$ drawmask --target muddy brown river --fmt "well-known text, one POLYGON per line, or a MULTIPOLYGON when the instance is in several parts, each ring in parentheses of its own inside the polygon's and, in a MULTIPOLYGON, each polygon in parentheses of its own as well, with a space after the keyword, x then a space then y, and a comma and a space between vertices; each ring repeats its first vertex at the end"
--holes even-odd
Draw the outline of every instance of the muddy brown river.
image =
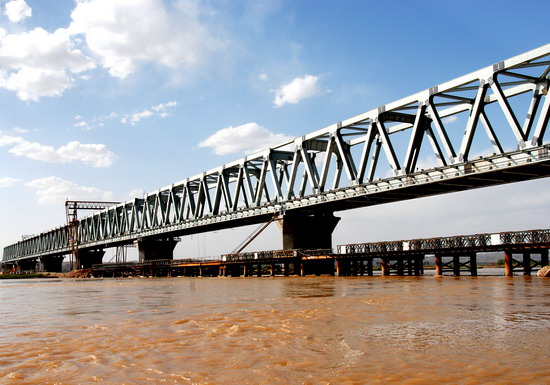
POLYGON ((169 278, 1 280, 0 288, 0 384, 261 384, 550 384, 550 279, 534 277, 423 277, 341 277, 169 278))

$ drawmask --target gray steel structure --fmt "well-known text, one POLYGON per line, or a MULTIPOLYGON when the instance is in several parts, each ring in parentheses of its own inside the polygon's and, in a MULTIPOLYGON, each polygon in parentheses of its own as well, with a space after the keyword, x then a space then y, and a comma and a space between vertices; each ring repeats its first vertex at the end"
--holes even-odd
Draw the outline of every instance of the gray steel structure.
MULTIPOLYGON (((545 135, 550 114, 550 100, 548 93, 550 78, 550 44, 541 47, 305 135, 266 150, 194 176, 147 194, 143 199, 137 198, 108 208, 79 220, 79 249, 112 247, 146 238, 164 238, 264 222, 274 215, 293 212, 303 215, 319 212, 331 212, 468 189, 550 176, 550 145, 546 144, 545 135)), ((66 225, 26 239, 4 248, 3 262, 71 253, 66 225)))

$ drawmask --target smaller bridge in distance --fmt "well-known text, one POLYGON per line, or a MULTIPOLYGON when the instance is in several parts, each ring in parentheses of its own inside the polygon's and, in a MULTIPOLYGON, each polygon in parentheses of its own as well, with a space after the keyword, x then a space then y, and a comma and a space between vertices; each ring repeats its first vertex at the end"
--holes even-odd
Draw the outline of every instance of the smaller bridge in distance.
POLYGON ((441 275, 450 271, 455 277, 465 273, 476 277, 478 273, 477 254, 483 252, 503 252, 503 257, 506 276, 513 276, 515 272, 521 272, 525 275, 529 275, 539 267, 547 266, 549 262, 550 229, 480 234, 418 239, 339 245, 334 252, 332 249, 316 250, 275 250, 226 254, 211 260, 156 260, 137 262, 102 264, 93 265, 93 275, 98 276, 128 276, 132 275, 149 276, 259 276, 324 274, 342 276, 373 276, 375 260, 381 267, 381 275, 422 275, 424 271, 424 261, 426 256, 433 256, 435 260, 435 275, 441 275))

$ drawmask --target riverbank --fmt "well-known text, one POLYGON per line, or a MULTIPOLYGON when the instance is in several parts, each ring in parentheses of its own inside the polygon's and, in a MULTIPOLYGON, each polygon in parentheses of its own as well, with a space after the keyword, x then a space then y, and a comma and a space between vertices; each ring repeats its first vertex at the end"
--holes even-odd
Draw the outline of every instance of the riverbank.
POLYGON ((44 278, 59 278, 57 274, 53 275, 49 273, 37 273, 35 274, 0 274, 0 279, 25 279, 44 278))

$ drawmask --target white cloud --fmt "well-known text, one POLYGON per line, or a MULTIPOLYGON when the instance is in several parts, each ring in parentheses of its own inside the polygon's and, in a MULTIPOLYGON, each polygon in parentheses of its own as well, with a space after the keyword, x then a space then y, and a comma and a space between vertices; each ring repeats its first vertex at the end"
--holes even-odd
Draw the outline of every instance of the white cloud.
POLYGON ((144 119, 155 117, 165 118, 172 115, 168 111, 169 108, 173 108, 177 106, 177 101, 169 101, 171 102, 162 103, 146 108, 139 112, 130 114, 121 114, 113 112, 107 115, 103 115, 93 118, 89 121, 87 121, 80 115, 75 116, 75 122, 72 126, 85 131, 104 126, 105 122, 118 118, 121 123, 135 125, 144 119))
POLYGON ((18 134, 23 134, 29 132, 27 131, 29 130, 18 127, 15 127, 11 130, 14 132, 18 134))
POLYGON ((25 0, 13 0, 5 4, 5 13, 11 22, 18 22, 23 20, 28 17, 32 17, 32 9, 26 4, 25 0))
POLYGON ((443 119, 443 123, 446 124, 451 124, 457 121, 458 120, 458 116, 457 115, 454 115, 447 117, 443 119))
POLYGON ((69 28, 72 34, 82 34, 90 50, 100 59, 103 66, 108 69, 111 76, 124 78, 133 73, 140 62, 151 62, 171 68, 185 67, 189 69, 200 64, 208 53, 220 45, 211 35, 208 28, 199 22, 200 13, 196 1, 179 1, 167 7, 162 0, 77 0, 77 5, 71 15, 73 20, 69 28))
POLYGON ((277 91, 274 103, 276 107, 280 107, 288 103, 291 104, 295 104, 304 99, 320 95, 325 92, 319 87, 319 77, 311 75, 306 75, 303 77, 294 79, 290 82, 281 86, 277 91))
POLYGON ((1 188, 9 187, 20 181, 20 179, 9 177, 4 177, 0 178, 0 188, 1 188))
POLYGON ((276 134, 261 126, 256 123, 248 123, 235 127, 231 126, 220 130, 198 144, 199 147, 208 147, 212 148, 214 153, 218 155, 224 155, 241 151, 246 154, 250 154, 293 139, 294 138, 281 134, 276 134))
POLYGON ((66 163, 74 161, 79 161, 91 164, 95 167, 107 167, 111 166, 115 158, 115 154, 108 150, 104 144, 82 144, 77 141, 72 141, 67 144, 56 149, 54 147, 28 141, 21 137, 5 135, 0 135, 0 147, 5 146, 12 146, 8 153, 18 156, 24 156, 31 159, 51 163, 66 163))
POLYGON ((74 183, 54 176, 36 179, 26 183, 26 186, 36 188, 37 202, 41 204, 57 204, 62 201, 68 200, 88 200, 109 201, 113 201, 113 193, 101 191, 99 188, 80 186, 74 183))
POLYGON ((0 135, 0 147, 13 145, 21 143, 25 141, 22 137, 17 136, 5 135, 0 135))
POLYGON ((27 100, 38 101, 41 97, 50 96, 59 96, 73 84, 75 75, 96 67, 93 61, 73 46, 69 35, 65 29, 58 29, 54 33, 50 33, 40 27, 30 31, 18 34, 5 34, 0 37, 0 87, 15 92, 21 100, 27 100))
POLYGON ((167 112, 167 108, 169 108, 177 106, 177 102, 173 101, 171 102, 164 103, 154 106, 152 106, 151 109, 145 109, 140 112, 132 114, 128 114, 122 115, 121 119, 121 123, 134 125, 138 123, 142 120, 156 116, 163 118, 171 115, 167 112))

